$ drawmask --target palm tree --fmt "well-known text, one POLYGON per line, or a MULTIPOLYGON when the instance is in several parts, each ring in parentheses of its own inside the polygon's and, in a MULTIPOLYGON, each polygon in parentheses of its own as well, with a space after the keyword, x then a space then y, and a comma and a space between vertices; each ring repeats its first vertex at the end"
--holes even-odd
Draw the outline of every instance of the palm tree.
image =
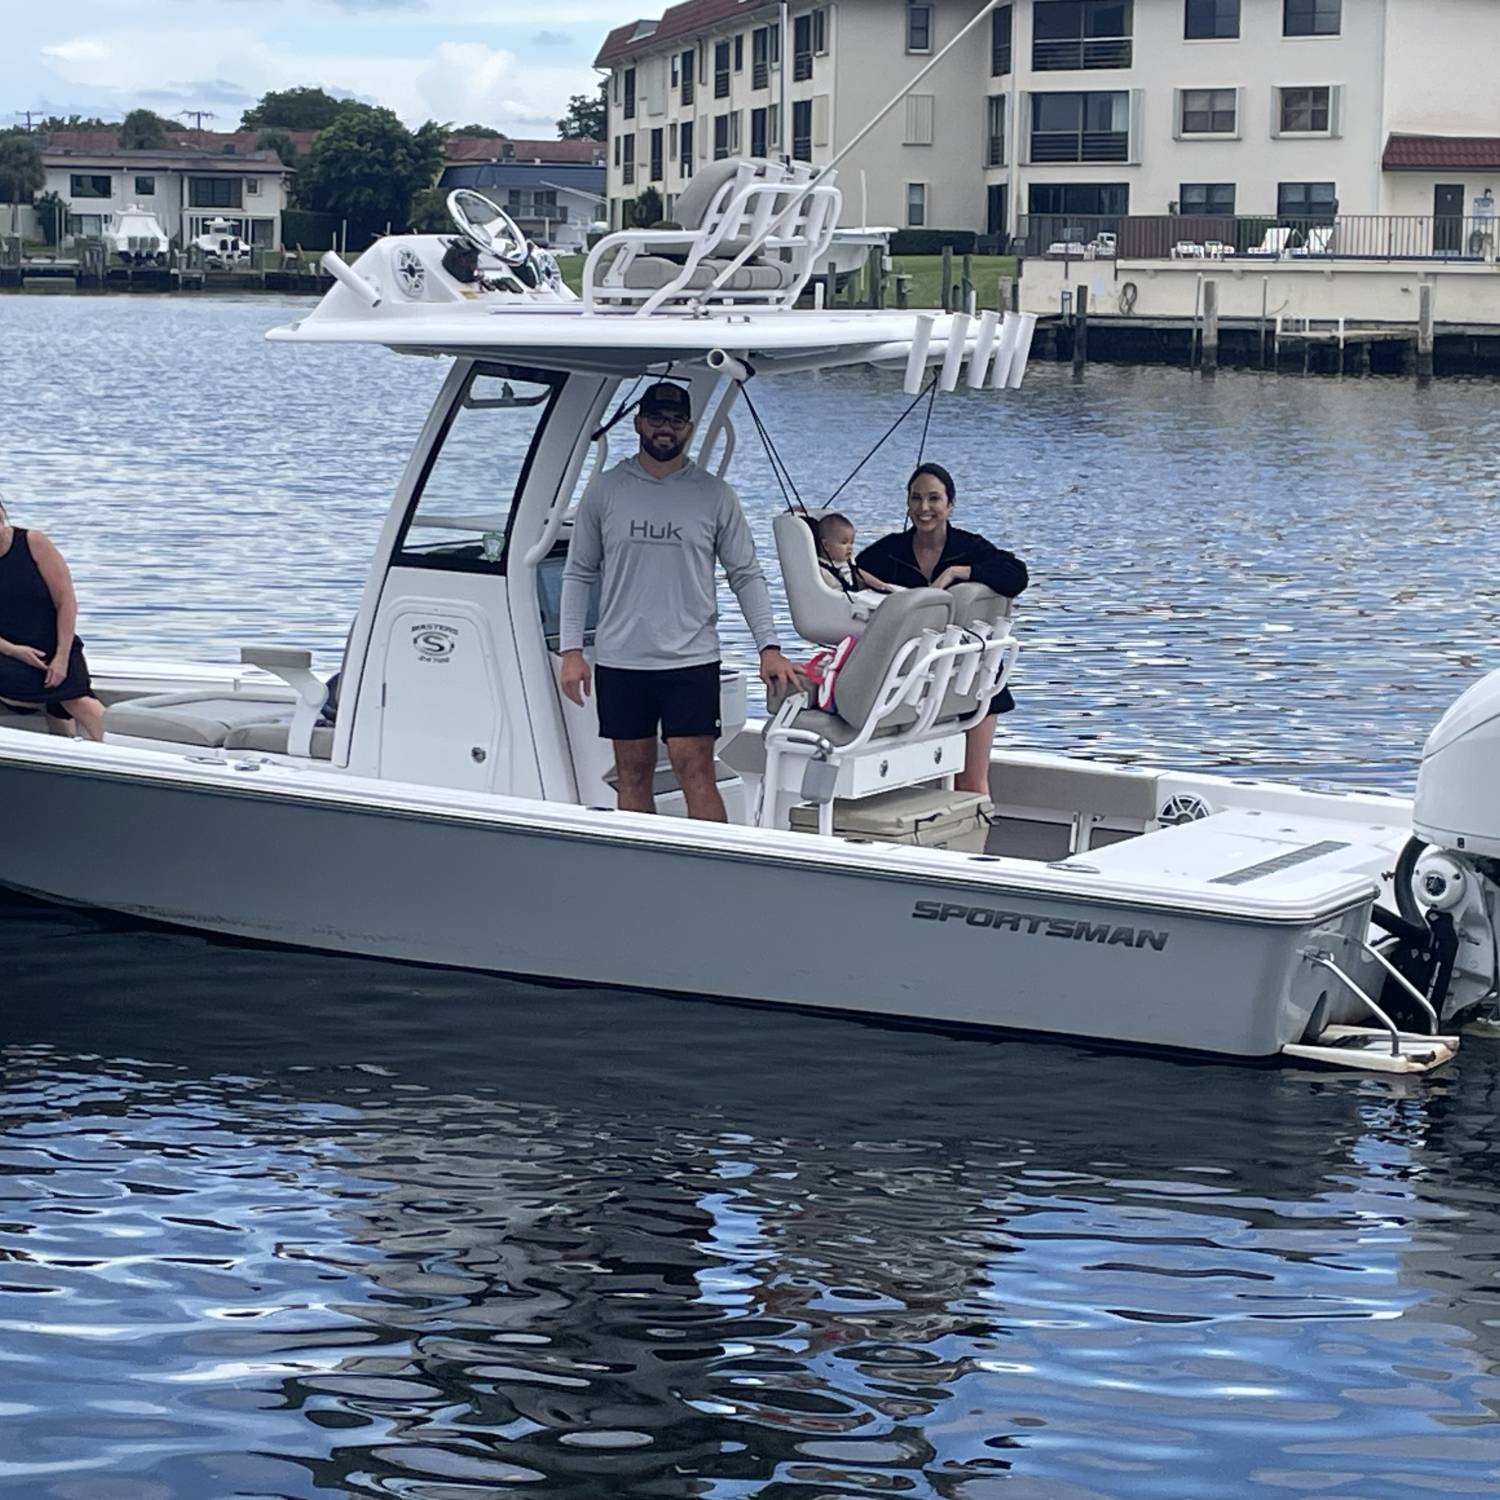
POLYGON ((11 234, 18 233, 19 205, 44 187, 46 178, 40 150, 35 137, 19 131, 0 135, 0 201, 11 203, 11 234))

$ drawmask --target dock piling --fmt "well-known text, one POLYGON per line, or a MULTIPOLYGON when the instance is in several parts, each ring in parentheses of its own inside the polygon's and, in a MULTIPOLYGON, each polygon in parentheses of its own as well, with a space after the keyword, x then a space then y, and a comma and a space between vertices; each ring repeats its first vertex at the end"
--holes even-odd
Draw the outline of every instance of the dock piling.
POLYGON ((1087 361, 1087 324, 1088 288, 1086 284, 1080 282, 1075 295, 1073 325, 1072 371, 1074 379, 1082 379, 1087 361))
POLYGON ((1434 343, 1433 286, 1425 281, 1419 288, 1419 312, 1416 351, 1416 376, 1419 383, 1432 379, 1434 371, 1434 343))
POLYGON ((1217 374, 1219 348, 1218 289, 1217 280, 1205 279, 1203 286, 1203 338, 1201 368, 1202 374, 1208 378, 1217 374))
POLYGON ((941 304, 944 312, 953 312, 953 249, 951 244, 944 244, 941 254, 941 304))

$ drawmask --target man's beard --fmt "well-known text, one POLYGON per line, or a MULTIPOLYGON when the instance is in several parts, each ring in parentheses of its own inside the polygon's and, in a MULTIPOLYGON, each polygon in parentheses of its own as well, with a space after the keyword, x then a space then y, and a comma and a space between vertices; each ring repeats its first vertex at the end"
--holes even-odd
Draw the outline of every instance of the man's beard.
POLYGON ((670 462, 682 454, 685 444, 685 438, 672 433, 658 433, 646 438, 645 445, 648 452, 656 462, 670 462))

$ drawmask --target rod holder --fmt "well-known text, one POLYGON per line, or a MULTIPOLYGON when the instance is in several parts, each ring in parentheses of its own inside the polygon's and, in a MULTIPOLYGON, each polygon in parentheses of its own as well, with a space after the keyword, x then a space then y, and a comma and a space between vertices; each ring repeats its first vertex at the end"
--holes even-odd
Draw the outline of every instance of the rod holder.
POLYGON ((1001 390, 1006 388, 1020 333, 1020 315, 1008 311, 1004 314, 996 344, 990 386, 991 390, 1001 390))
POLYGON ((923 386, 928 352, 936 317, 929 314, 920 314, 916 316, 911 348, 908 356, 905 380, 905 393, 912 396, 920 394, 923 386))
POLYGON ((951 317, 939 384, 942 391, 951 392, 955 390, 961 365, 967 349, 970 315, 965 312, 958 312, 951 317))
POLYGON ((322 257, 320 263, 322 269, 358 296, 372 309, 381 305, 382 297, 375 285, 355 271, 334 250, 328 250, 322 257))
POLYGON ((987 311, 981 315, 973 353, 970 358, 968 369, 967 384, 970 389, 978 390, 984 387, 1000 319, 997 312, 987 311))

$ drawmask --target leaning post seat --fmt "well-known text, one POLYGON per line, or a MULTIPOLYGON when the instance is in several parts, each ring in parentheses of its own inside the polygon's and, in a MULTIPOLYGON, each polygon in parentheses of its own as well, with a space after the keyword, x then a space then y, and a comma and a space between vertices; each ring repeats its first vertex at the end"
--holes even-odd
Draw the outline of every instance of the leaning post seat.
POLYGON ((917 588, 889 596, 874 613, 837 677, 832 711, 809 708, 804 693, 785 701, 763 732, 766 755, 759 820, 762 827, 786 827, 785 800, 808 796, 820 803, 820 832, 831 832, 833 796, 857 797, 955 773, 962 761, 962 732, 935 726, 957 659, 980 654, 979 642, 952 627, 953 602, 945 591, 917 588))
POLYGON ((980 642, 980 652, 957 662, 938 716, 939 723, 957 720, 977 722, 988 714, 988 704, 1007 684, 1020 648, 1010 629, 1014 601, 979 582, 967 581, 952 585, 947 591, 953 603, 955 628, 980 642))
POLYGON ((883 597, 877 595, 873 600, 857 598, 842 590, 820 564, 814 526, 827 511, 824 507, 794 511, 783 509, 773 518, 772 529, 793 625, 801 638, 819 645, 832 646, 851 635, 861 635, 883 597))
POLYGON ((759 158, 748 160, 725 159, 703 167, 676 202, 674 224, 655 228, 617 231, 602 238, 587 257, 582 283, 585 312, 607 307, 633 308, 645 315, 660 309, 682 310, 712 302, 753 303, 792 307, 830 247, 843 203, 833 171, 814 180, 814 169, 803 163, 783 164, 759 158))

